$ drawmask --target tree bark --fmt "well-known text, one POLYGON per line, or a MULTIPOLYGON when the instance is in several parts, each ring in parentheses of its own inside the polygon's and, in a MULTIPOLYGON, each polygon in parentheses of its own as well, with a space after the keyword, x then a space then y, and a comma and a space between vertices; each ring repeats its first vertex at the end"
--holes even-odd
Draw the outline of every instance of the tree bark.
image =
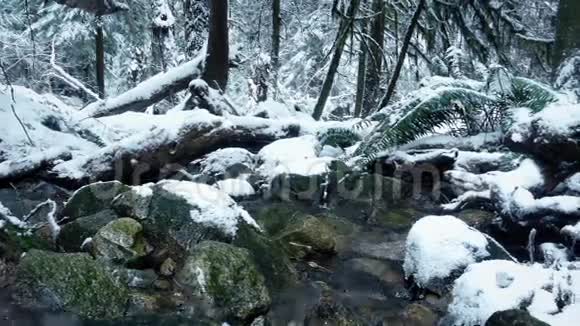
POLYGON ((346 41, 352 29, 353 22, 361 0, 351 0, 346 16, 341 18, 337 39, 335 45, 335 51, 332 58, 328 72, 322 87, 321 92, 314 110, 313 115, 314 120, 319 120, 322 115, 325 106, 331 91, 336 73, 339 65, 346 41))
POLYGON ((380 109, 388 105, 394 94, 396 87, 408 50, 412 37, 418 24, 419 19, 422 12, 425 6, 425 0, 419 0, 419 2, 416 9, 406 33, 398 59, 398 60, 389 83, 387 91, 385 95, 381 101, 379 107, 376 109, 380 109))
POLYGON ((104 49, 103 19, 102 18, 104 11, 104 0, 97 0, 96 28, 96 74, 98 93, 101 99, 105 98, 105 79, 104 74, 105 70, 104 49))
POLYGON ((203 65, 203 57, 200 56, 191 61, 170 69, 166 72, 160 73, 142 82, 133 88, 113 98, 110 98, 105 101, 94 102, 87 106, 82 112, 88 117, 100 117, 113 115, 131 111, 143 112, 151 105, 163 100, 163 99, 187 88, 191 80, 197 78, 201 73, 203 65))
POLYGON ((367 55, 368 57, 367 49, 364 38, 367 31, 367 21, 362 21, 361 35, 359 54, 359 58, 357 76, 357 89, 355 102, 354 117, 356 118, 361 116, 364 99, 366 91, 366 77, 367 55))
POLYGON ((272 80, 274 95, 274 99, 278 98, 277 97, 277 88, 279 65, 280 39, 281 23, 281 15, 280 0, 272 0, 272 56, 271 60, 272 76, 272 80))
POLYGON ((210 27, 208 45, 208 55, 206 59, 206 67, 203 78, 207 82, 210 87, 216 88, 225 91, 228 82, 229 64, 229 48, 228 25, 228 0, 210 0, 210 27))
MULTIPOLYGON (((136 135, 116 144, 102 149, 88 158, 80 158, 80 170, 84 176, 74 179, 65 176, 53 175, 47 176, 51 181, 69 188, 74 188, 97 180, 102 181, 117 179, 129 184, 139 184, 178 176, 186 164, 204 155, 220 148, 231 147, 240 147, 258 150, 264 146, 278 139, 298 136, 300 129, 300 125, 259 118, 247 118, 237 119, 233 117, 227 120, 217 116, 210 119, 203 118, 199 121, 194 120, 182 123, 178 128, 178 132, 161 128, 154 129, 146 135, 153 140, 143 144, 143 134, 136 135), (280 129, 277 133, 272 133, 272 128, 280 129)), ((58 165, 52 170, 59 171, 58 165)))
POLYGON ((575 53, 575 51, 580 50, 580 18, 577 16, 580 11, 580 1, 576 0, 560 0, 558 12, 556 39, 553 56, 553 63, 556 70, 567 57, 575 53))
POLYGON ((364 100, 363 109, 364 107, 363 117, 368 115, 371 110, 376 107, 380 93, 380 85, 382 72, 384 40, 385 20, 385 7, 384 0, 373 0, 372 7, 373 14, 377 15, 373 19, 371 26, 370 35, 372 40, 370 43, 370 59, 367 66, 366 89, 366 94, 364 100))

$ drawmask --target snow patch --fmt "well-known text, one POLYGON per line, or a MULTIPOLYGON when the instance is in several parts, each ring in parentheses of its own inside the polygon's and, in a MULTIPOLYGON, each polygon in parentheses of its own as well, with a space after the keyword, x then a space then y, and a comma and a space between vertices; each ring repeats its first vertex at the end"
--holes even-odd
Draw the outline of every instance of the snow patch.
POLYGON ((433 279, 444 279, 450 276, 452 272, 462 269, 473 263, 480 261, 490 255, 486 248, 488 244, 486 237, 478 231, 470 227, 462 221, 452 216, 426 216, 415 223, 409 232, 406 242, 405 258, 403 266, 406 278, 412 277, 419 286, 426 286, 433 279))
POLYGON ((214 226, 220 229, 227 235, 235 236, 237 232, 239 223, 243 221, 259 230, 260 228, 254 219, 229 196, 216 188, 205 184, 195 183, 187 181, 165 180, 158 183, 164 190, 174 194, 184 199, 195 208, 190 211, 191 219, 197 223, 214 226))
POLYGON ((217 188, 230 196, 235 197, 246 197, 255 195, 255 191, 252 185, 247 181, 243 179, 228 179, 222 180, 216 183, 217 188))

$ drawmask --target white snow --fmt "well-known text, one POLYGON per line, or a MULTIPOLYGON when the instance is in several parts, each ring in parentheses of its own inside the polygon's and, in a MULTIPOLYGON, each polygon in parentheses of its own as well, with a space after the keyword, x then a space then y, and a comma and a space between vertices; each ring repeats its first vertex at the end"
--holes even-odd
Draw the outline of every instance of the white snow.
POLYGON ((227 179, 225 180, 221 180, 216 183, 217 188, 232 197, 245 197, 254 195, 256 193, 252 185, 247 181, 243 179, 227 179))
POLYGON ((261 165, 258 169, 258 173, 266 178, 271 179, 280 174, 285 173, 304 175, 310 175, 322 173, 326 171, 333 158, 318 158, 317 153, 318 139, 312 135, 306 135, 300 137, 278 140, 266 146, 257 154, 257 158, 261 165))
POLYGON ((69 152, 74 156, 81 156, 88 152, 98 150, 98 145, 81 137, 79 131, 90 131, 106 143, 110 141, 110 131, 91 120, 82 120, 80 114, 74 109, 50 95, 40 95, 29 89, 14 85, 14 104, 11 97, 9 87, 0 84, 0 110, 0 120, 4 127, 0 129, 0 153, 3 153, 3 159, 10 162, 3 162, 0 168, 0 176, 8 173, 7 169, 22 168, 27 164, 37 164, 40 160, 54 157, 63 152, 69 152), (30 145, 25 133, 11 109, 12 103, 18 116, 22 121, 34 145, 30 145))
POLYGON ((197 223, 214 226, 220 229, 226 234, 231 236, 235 236, 240 222, 244 222, 255 227, 257 229, 261 229, 248 212, 236 204, 236 203, 230 196, 214 187, 208 185, 186 181, 165 180, 158 183, 163 189, 180 197, 186 200, 194 208, 190 211, 191 219, 197 223))
POLYGON ((470 265, 462 276, 455 281, 452 294, 454 298, 447 311, 454 325, 472 326, 483 325, 492 314, 498 311, 523 308, 528 310, 535 317, 553 326, 566 326, 576 324, 580 313, 580 306, 577 302, 580 297, 580 273, 574 263, 561 262, 558 268, 547 268, 539 264, 529 265, 518 264, 510 261, 492 260, 470 265), (556 298, 563 293, 569 293, 573 300, 560 312, 557 307, 556 298))
POLYGON ((213 152, 207 155, 203 158, 192 162, 194 164, 199 163, 201 169, 200 173, 207 175, 225 175, 228 168, 236 164, 242 164, 250 168, 252 168, 254 164, 254 154, 243 148, 224 148, 213 152))
POLYGON ((17 227, 24 228, 27 224, 15 216, 13 214, 10 209, 6 207, 0 202, 0 220, 6 221, 7 222, 17 227))
POLYGON ((130 90, 112 98, 108 98, 104 101, 94 102, 81 111, 85 117, 93 117, 106 112, 112 107, 117 107, 140 100, 144 100, 150 97, 150 95, 158 92, 162 89, 178 80, 184 79, 190 76, 194 77, 200 74, 201 63, 205 60, 205 53, 203 53, 192 60, 171 69, 166 72, 162 72, 142 82, 138 85, 130 90))
POLYGON ((418 285, 424 286, 434 279, 443 279, 449 276, 453 272, 464 268, 489 256, 487 249, 488 242, 485 236, 462 221, 452 216, 426 216, 415 223, 408 234, 406 242, 405 258, 403 267, 407 278, 411 276, 418 285))

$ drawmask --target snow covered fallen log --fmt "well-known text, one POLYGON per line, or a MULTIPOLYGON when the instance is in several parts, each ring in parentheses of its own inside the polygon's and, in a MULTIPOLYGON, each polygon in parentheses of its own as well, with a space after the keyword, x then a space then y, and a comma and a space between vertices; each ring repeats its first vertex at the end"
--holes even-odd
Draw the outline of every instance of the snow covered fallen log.
POLYGON ((258 149, 278 139, 297 136, 301 127, 294 123, 249 117, 231 117, 225 118, 212 115, 203 110, 191 111, 175 112, 169 115, 156 116, 159 120, 151 129, 142 131, 84 157, 79 157, 57 165, 53 169, 50 178, 75 184, 84 184, 93 180, 103 180, 121 179, 126 182, 135 184, 142 183, 144 180, 175 177, 175 174, 182 170, 182 166, 212 151, 226 147, 241 147, 258 149))
POLYGON ((150 106, 173 94, 186 89, 191 81, 196 78, 201 74, 205 57, 205 52, 203 54, 188 62, 164 72, 158 74, 142 82, 130 90, 115 97, 93 103, 86 107, 82 112, 88 117, 103 117, 123 113, 129 111, 144 111, 150 106))
POLYGON ((34 174, 40 170, 52 167, 57 161, 71 159, 71 154, 68 150, 60 148, 54 148, 46 151, 26 156, 20 159, 12 160, 8 160, 0 163, 0 183, 7 182, 25 177, 34 174))
POLYGON ((542 111, 531 116, 529 114, 519 113, 516 122, 507 134, 504 141, 507 147, 514 151, 530 154, 541 160, 558 166, 562 161, 571 162, 576 162, 580 161, 580 105, 564 104, 552 104, 542 111))

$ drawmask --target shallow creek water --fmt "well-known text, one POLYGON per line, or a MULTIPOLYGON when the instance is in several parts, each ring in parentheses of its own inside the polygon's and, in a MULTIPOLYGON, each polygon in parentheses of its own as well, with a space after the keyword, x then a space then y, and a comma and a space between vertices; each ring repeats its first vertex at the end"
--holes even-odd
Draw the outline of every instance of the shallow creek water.
MULTIPOLYGON (((328 258, 297 263, 297 267, 303 282, 299 287, 273 294, 274 301, 268 318, 273 325, 301 325, 301 321, 323 297, 329 298, 345 309, 347 314, 353 316, 369 325, 398 325, 397 320, 402 312, 411 302, 404 286, 402 263, 404 256, 404 243, 410 224, 428 213, 407 208, 392 209, 396 216, 404 215, 409 221, 402 227, 390 227, 367 221, 357 210, 342 209, 330 212, 340 217, 340 227, 348 229, 348 232, 342 232, 338 242, 336 255, 328 258)), ((185 322, 171 317, 136 319, 114 322, 87 322, 69 314, 27 310, 11 305, 8 293, 0 293, 0 326, 78 326, 167 325, 198 325, 198 323, 185 322)), ((248 202, 243 204, 252 215, 264 203, 248 202)), ((328 211, 323 208, 302 207, 303 211, 314 214, 328 211)), ((319 325, 314 320, 313 325, 319 325)))

